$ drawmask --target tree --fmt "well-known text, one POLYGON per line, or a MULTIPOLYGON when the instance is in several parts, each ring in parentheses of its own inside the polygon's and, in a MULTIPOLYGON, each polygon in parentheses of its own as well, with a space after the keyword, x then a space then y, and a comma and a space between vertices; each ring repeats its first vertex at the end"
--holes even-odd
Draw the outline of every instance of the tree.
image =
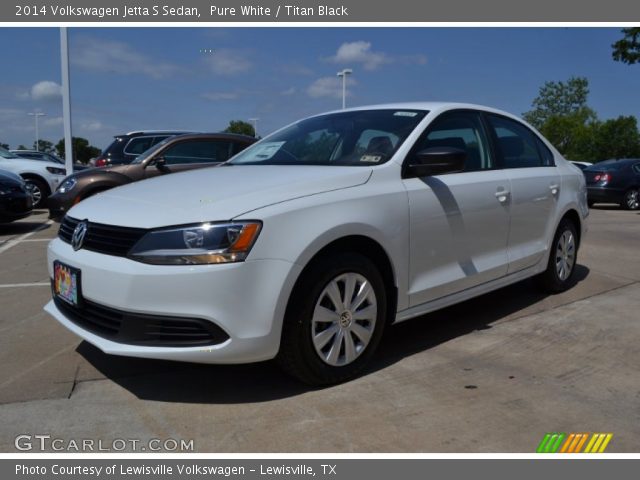
POLYGON ((36 143, 34 140, 33 145, 33 149, 41 151, 41 152, 52 153, 54 152, 54 146, 52 142, 46 140, 40 139, 38 141, 38 148, 36 148, 36 143))
POLYGON ((28 149, 25 145, 21 144, 17 147, 17 150, 28 150, 28 149))
POLYGON ((533 109, 523 114, 523 118, 535 127, 539 129, 552 117, 557 116, 564 117, 576 114, 578 119, 590 119, 595 118, 595 113, 587 105, 587 98, 589 93, 588 80, 583 77, 571 77, 568 81, 564 82, 547 81, 539 90, 538 96, 533 100, 532 105, 533 109))
POLYGON ((8 150, 9 148, 9 144, 4 143, 0 142, 0 147, 8 150))
POLYGON ((612 55, 614 60, 629 64, 630 65, 640 62, 640 28, 634 27, 636 28, 626 28, 622 29, 624 37, 616 42, 612 45, 613 50, 612 55))
MULTIPOLYGON (((102 151, 98 148, 90 145, 88 140, 81 137, 72 137, 72 147, 74 155, 74 161, 78 161, 82 163, 87 163, 92 158, 98 156, 102 151)), ((55 147, 59 156, 64 159, 65 157, 65 142, 62 138, 56 145, 55 147)))
POLYGON ((637 119, 632 116, 620 116, 615 119, 610 119, 603 122, 598 122, 598 127, 594 130, 591 160, 603 160, 613 158, 632 158, 640 156, 640 133, 638 130, 637 119))
POLYGON ((229 126, 223 132, 230 133, 240 134, 247 135, 255 137, 255 131, 253 125, 247 122, 240 120, 233 120, 229 122, 229 126))

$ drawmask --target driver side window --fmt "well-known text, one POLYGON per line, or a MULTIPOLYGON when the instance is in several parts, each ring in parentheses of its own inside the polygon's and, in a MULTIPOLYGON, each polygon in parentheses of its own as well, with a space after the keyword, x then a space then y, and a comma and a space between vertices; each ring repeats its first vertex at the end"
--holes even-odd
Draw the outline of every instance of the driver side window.
POLYGON ((415 152, 436 147, 449 147, 464 150, 467 154, 464 167, 464 172, 487 170, 494 168, 494 163, 488 147, 488 142, 479 115, 473 112, 454 112, 444 114, 437 118, 428 128, 426 135, 419 141, 415 152))

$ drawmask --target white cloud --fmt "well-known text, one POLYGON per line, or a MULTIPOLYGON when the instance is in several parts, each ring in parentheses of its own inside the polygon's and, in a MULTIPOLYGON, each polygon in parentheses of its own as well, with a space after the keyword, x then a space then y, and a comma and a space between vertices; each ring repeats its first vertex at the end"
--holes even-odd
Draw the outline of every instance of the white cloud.
POLYGON ((279 93, 284 96, 289 96, 295 94, 297 90, 295 87, 291 87, 279 93))
POLYGON ((251 62, 246 57, 244 53, 238 50, 228 49, 215 49, 213 53, 209 54, 206 58, 205 63, 212 73, 219 75, 230 76, 248 71, 252 66, 251 62))
POLYGON ((388 57, 385 53, 380 52, 376 52, 371 49, 371 43, 365 41, 345 42, 339 47, 335 55, 329 58, 330 61, 341 64, 361 64, 365 70, 374 70, 384 64, 392 63, 392 59, 388 57))
POLYGON ((51 81, 40 81, 31 87, 30 95, 33 100, 40 101, 44 101, 55 100, 61 97, 62 93, 61 90, 61 86, 55 82, 51 81))
POLYGON ((44 117, 44 121, 43 119, 42 124, 43 126, 52 127, 56 127, 62 125, 63 125, 63 117, 59 116, 57 117, 44 117))
POLYGON ((84 131, 94 132, 103 130, 104 129, 104 125, 100 121, 94 120, 90 120, 92 121, 86 121, 81 123, 80 128, 84 131))
POLYGON ((177 66, 166 62, 155 60, 138 51, 132 46, 124 42, 104 40, 86 36, 78 39, 75 43, 70 57, 72 64, 89 71, 107 73, 128 74, 137 74, 146 76, 156 79, 164 78, 173 74, 179 70, 177 66))
POLYGON ((238 98, 238 94, 231 92, 209 92, 203 94, 202 97, 209 100, 213 101, 228 100, 233 100, 238 98))
MULTIPOLYGON (((326 97, 335 98, 342 98, 342 80, 338 76, 334 77, 322 77, 313 82, 307 89, 308 95, 314 98, 326 97)), ((347 77, 347 87, 352 86, 356 84, 355 80, 350 77, 347 77)), ((347 97, 350 94, 348 88, 347 89, 347 97)))

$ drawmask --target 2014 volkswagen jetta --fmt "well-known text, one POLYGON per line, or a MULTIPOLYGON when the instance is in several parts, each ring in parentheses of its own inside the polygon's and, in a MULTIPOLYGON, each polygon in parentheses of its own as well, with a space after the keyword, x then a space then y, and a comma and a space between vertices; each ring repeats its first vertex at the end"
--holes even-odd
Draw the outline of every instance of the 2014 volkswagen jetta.
POLYGON ((287 371, 311 384, 331 384, 357 376, 376 350, 387 324, 403 321, 533 276, 549 291, 559 292, 570 286, 588 211, 584 178, 542 136, 516 117, 487 107, 445 103, 411 103, 358 108, 315 116, 290 125, 260 141, 220 167, 168 176, 120 187, 71 208, 61 225, 59 237, 50 243, 47 256, 54 298, 44 308, 66 327, 109 354, 212 363, 250 362, 277 358, 287 371))

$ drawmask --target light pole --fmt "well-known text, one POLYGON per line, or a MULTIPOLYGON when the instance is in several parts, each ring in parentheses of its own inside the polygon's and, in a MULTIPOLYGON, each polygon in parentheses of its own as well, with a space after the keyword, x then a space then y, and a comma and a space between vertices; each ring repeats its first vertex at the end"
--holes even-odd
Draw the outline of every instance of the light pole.
POLYGON ((248 120, 253 124, 254 130, 254 137, 257 138, 258 136, 257 129, 257 125, 259 118, 249 118, 248 120))
POLYGON ((41 116, 46 116, 46 113, 38 112, 32 112, 28 113, 29 116, 33 116, 35 119, 35 147, 36 151, 39 151, 39 135, 38 122, 38 118, 41 116))
POLYGON ((338 77, 342 77, 342 109, 346 109, 346 82, 347 76, 352 74, 354 70, 350 69, 344 69, 336 74, 338 77))

